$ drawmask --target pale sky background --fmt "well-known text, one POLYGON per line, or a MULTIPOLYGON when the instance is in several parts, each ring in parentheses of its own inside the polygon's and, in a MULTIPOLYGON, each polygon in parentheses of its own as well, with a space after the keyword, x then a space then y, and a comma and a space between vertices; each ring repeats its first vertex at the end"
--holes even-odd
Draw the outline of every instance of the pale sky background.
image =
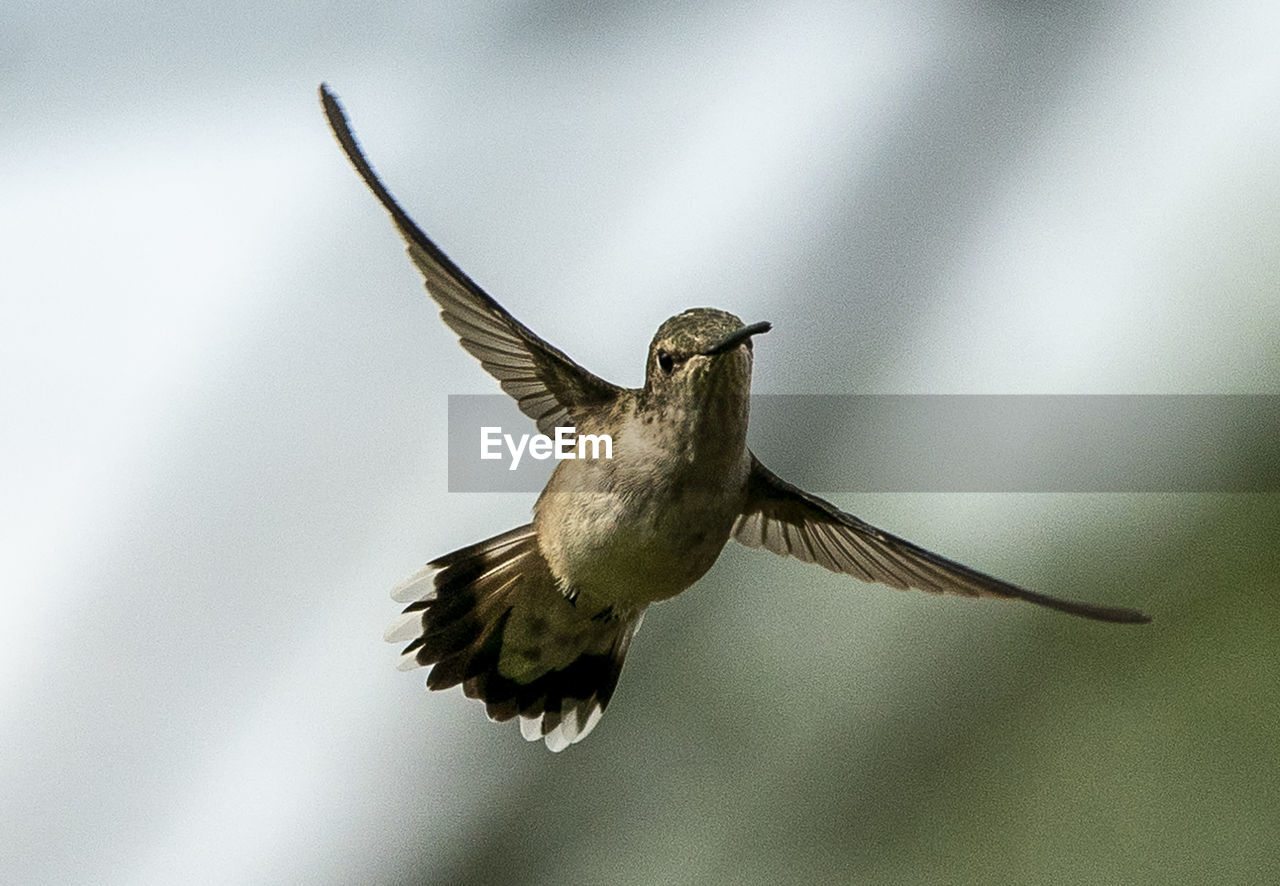
MULTIPOLYGON (((1021 608, 893 594, 735 548, 692 593, 650 612, 603 724, 584 744, 554 758, 455 692, 428 695, 380 637, 397 610, 388 589, 428 559, 527 521, 532 497, 445 493, 445 395, 497 390, 438 320, 388 220, 341 156, 318 109, 316 84, 330 82, 387 185, 446 252, 525 323, 605 379, 639 385, 648 338, 666 316, 703 304, 776 324, 756 348, 756 390, 780 393, 1276 393, 1280 373, 1280 13, 1273 3, 876 3, 213 5, 8 2, 0 12, 0 415, 0 883, 239 883, 476 881, 647 882, 795 875, 885 880, 920 871, 913 794, 900 791, 901 816, 815 836, 826 799, 895 794, 895 772, 874 749, 925 742, 938 706, 1035 668, 1009 650, 1044 641, 1069 660, 1162 661, 1156 641, 1021 608), (804 836, 759 840, 761 821, 808 829, 804 836), (853 738, 868 756, 830 755, 853 738)), ((992 572, 1043 590, 1176 616, 1177 586, 1143 583, 1163 553, 1210 534, 1214 496, 879 496, 838 499, 865 518, 992 572)), ((1058 699, 1049 687, 1019 685, 1010 695, 1044 702, 1010 728, 1065 741, 1092 716, 1124 716, 1131 693, 1058 699)), ((1094 861, 1078 851, 1039 870, 1035 854, 996 870, 937 863, 987 882, 1033 882, 1052 866, 1086 877, 1094 861)), ((1025 809, 992 792, 990 820, 1026 822, 1025 809)), ((1186 846, 1176 830, 1126 833, 1136 844, 1186 846)), ((1247 883, 1250 842, 1217 844, 1247 883)))

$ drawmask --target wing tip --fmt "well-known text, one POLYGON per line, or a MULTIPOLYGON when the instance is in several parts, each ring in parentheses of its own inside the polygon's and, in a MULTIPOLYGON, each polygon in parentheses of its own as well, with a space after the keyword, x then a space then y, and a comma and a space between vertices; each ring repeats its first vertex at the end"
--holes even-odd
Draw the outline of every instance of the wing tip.
POLYGON ((1058 598, 1020 589, 1022 593, 1013 597, 1067 614, 1102 622, 1117 624, 1147 624, 1152 622, 1152 617, 1135 608, 1105 606, 1058 598))
POLYGON ((1120 624, 1148 624, 1152 623, 1152 617, 1139 610, 1130 608, 1115 608, 1106 610, 1106 615, 1102 620, 1120 624))

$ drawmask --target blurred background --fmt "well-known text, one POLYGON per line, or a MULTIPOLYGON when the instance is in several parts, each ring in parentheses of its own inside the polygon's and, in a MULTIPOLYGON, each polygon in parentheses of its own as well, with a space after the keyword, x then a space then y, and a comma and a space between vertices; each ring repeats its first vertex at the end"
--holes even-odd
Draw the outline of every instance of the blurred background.
POLYGON ((534 496, 446 493, 445 396, 497 390, 439 321, 388 220, 339 153, 315 99, 322 79, 339 93, 373 162, 415 218, 462 267, 532 328, 606 379, 637 386, 651 332, 671 313, 705 304, 776 325, 756 346, 756 390, 775 393, 1276 393, 1280 380, 1280 16, 1273 3, 663 3, 102 4, 13 0, 0 9, 0 485, 0 881, 7 883, 1257 883, 1273 880, 1280 819, 1277 495, 833 495, 841 507, 943 553, 1044 592, 1145 609, 1156 621, 1144 629, 1095 624, 1020 605, 891 592, 733 545, 695 589, 648 612, 607 715, 587 741, 554 756, 455 691, 428 695, 380 635, 397 610, 388 589, 428 559, 527 521, 534 496))

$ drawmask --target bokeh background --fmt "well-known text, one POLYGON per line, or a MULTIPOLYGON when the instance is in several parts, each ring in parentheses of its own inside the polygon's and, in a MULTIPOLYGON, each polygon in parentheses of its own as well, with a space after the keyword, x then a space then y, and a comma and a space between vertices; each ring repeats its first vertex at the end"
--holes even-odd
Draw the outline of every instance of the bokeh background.
POLYGON ((396 610, 387 589, 427 559, 526 521, 533 496, 446 493, 445 395, 496 390, 440 323, 391 227, 327 133, 315 95, 322 79, 339 92, 374 163, 425 230, 523 321, 606 379, 638 385, 648 338, 666 316, 706 304, 776 324, 757 347, 756 390, 778 393, 1276 393, 1280 377, 1280 19, 1273 2, 506 3, 95 3, 12 0, 0 7, 0 558, 0 881, 7 883, 1264 883, 1280 877, 1278 495, 836 495, 841 506, 947 554, 1045 592, 1143 608, 1156 618, 1145 630, 1098 625, 1018 605, 897 593, 733 546, 698 587, 648 612, 608 714, 588 741, 553 756, 454 691, 428 695, 380 637, 396 610))

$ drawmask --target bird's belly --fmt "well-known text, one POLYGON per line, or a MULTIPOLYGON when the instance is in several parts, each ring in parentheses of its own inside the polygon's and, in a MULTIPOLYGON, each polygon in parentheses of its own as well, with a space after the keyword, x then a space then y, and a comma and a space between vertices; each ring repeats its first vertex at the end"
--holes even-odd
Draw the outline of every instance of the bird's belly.
POLYGON ((534 523, 544 553, 563 589, 594 608, 634 609, 674 596, 693 584, 713 565, 728 538, 741 503, 722 487, 710 488, 654 484, 648 486, 590 492, 559 492, 546 495, 539 501, 534 523))

